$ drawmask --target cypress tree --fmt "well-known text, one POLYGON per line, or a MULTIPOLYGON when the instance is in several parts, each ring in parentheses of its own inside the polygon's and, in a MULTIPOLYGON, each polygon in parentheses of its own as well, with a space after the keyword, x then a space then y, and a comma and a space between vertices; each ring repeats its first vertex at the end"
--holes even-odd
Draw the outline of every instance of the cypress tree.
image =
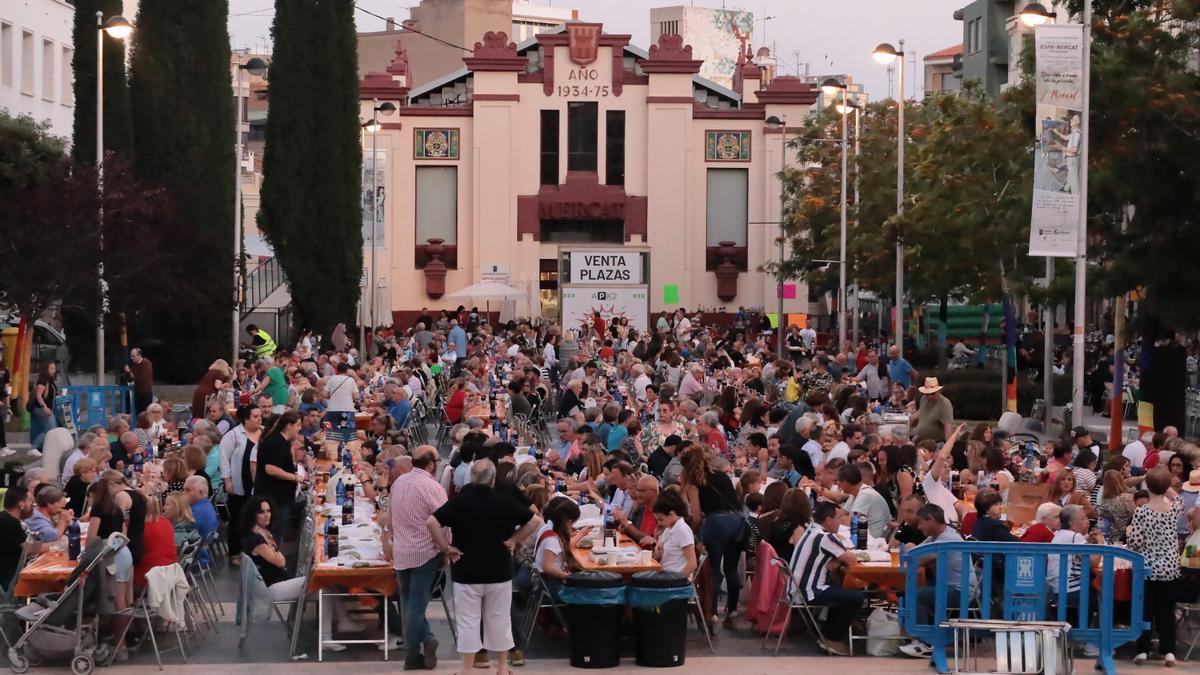
POLYGON ((287 275, 297 324, 327 334, 337 323, 351 321, 360 292, 358 285, 362 263, 361 200, 361 167, 356 38, 352 0, 277 0, 272 33, 274 46, 269 83, 270 112, 267 126, 259 222, 287 275))
POLYGON ((193 242, 191 280, 204 299, 163 318, 163 340, 172 347, 170 363, 160 364, 160 369, 173 368, 175 377, 194 378, 216 357, 228 357, 231 333, 230 316, 233 299, 233 222, 235 121, 230 68, 231 54, 227 29, 228 0, 141 0, 132 50, 130 90, 136 105, 135 170, 143 179, 165 185, 177 204, 189 242, 193 242))
MULTIPOLYGON (((101 11, 105 20, 122 14, 122 0, 75 0, 73 39, 75 47, 72 58, 74 77, 74 115, 72 155, 78 162, 90 164, 95 163, 96 97, 96 58, 97 26, 96 11, 101 11)), ((133 149, 130 101, 125 62, 125 41, 105 36, 104 41, 104 138, 106 150, 128 155, 133 149)))

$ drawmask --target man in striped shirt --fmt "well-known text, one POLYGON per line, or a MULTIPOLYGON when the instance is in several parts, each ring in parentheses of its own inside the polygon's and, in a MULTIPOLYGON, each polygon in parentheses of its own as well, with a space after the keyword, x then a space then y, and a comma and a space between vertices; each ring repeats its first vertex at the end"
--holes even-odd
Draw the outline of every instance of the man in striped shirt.
POLYGON ((829 570, 832 565, 853 565, 856 561, 855 555, 849 551, 837 536, 838 524, 838 506, 828 502, 820 502, 815 509, 812 522, 804 529, 798 528, 792 536, 795 547, 791 564, 795 594, 803 594, 805 602, 829 608, 818 645, 832 655, 849 656, 850 652, 846 642, 849 627, 863 606, 863 595, 860 591, 848 589, 830 583, 829 570))
POLYGON ((404 639, 406 651, 404 670, 435 669, 437 662, 436 653, 437 643, 426 619, 426 610, 432 594, 433 583, 442 564, 442 560, 426 524, 431 515, 448 500, 446 492, 434 477, 437 468, 438 452, 433 446, 423 445, 413 450, 412 469, 397 478, 390 487, 389 524, 393 550, 392 563, 396 572, 402 602, 404 639))

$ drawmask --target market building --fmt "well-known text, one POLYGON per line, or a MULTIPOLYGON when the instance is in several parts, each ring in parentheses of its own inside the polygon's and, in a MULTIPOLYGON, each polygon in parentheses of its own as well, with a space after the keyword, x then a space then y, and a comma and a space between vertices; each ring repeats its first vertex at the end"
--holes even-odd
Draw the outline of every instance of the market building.
POLYGON ((779 259, 779 177, 784 127, 793 135, 818 99, 818 89, 793 77, 778 77, 765 86, 749 46, 740 56, 731 89, 698 76, 701 65, 679 35, 665 34, 647 52, 629 44, 630 36, 604 33, 600 24, 574 22, 516 45, 503 33, 487 32, 458 71, 416 88, 409 88, 409 56, 400 46, 385 72, 368 72, 361 82, 362 118, 371 121, 374 108, 389 100, 399 108, 393 115, 375 115, 380 125, 364 139, 364 221, 378 218, 374 255, 368 235, 365 276, 375 281, 376 306, 404 326, 421 308, 473 303, 443 298, 455 291, 485 280, 499 280, 529 293, 514 313, 561 318, 569 325, 593 309, 628 316, 632 324, 645 325, 650 315, 680 307, 732 314, 741 305, 775 313, 782 293, 785 313, 804 316, 811 312, 808 290, 801 281, 780 285, 760 267, 779 259))

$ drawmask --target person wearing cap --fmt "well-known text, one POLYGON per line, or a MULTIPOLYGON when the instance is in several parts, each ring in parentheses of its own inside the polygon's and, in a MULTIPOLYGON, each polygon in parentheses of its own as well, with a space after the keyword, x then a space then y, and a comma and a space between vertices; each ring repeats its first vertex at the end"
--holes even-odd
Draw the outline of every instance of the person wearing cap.
POLYGON ((949 437, 951 433, 954 416, 952 403, 941 392, 943 388, 936 377, 926 377, 923 386, 918 389, 922 395, 919 410, 910 416, 910 424, 913 428, 915 440, 926 440, 943 441, 949 437))
POLYGON ((1084 426, 1076 426, 1071 430, 1070 434, 1075 446, 1075 453, 1083 449, 1091 449, 1099 458, 1100 454, 1099 444, 1094 441, 1088 428, 1084 426))

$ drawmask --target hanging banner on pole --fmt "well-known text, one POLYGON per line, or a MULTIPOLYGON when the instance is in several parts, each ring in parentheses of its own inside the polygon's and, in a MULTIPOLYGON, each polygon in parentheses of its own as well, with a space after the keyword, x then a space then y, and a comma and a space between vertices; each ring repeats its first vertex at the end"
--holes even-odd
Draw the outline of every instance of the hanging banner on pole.
POLYGON ((1084 34, 1082 24, 1049 24, 1035 28, 1036 75, 1036 149, 1029 254, 1033 256, 1072 257, 1077 254, 1079 218, 1081 203, 1081 156, 1087 139, 1082 135, 1081 114, 1083 102, 1084 34))

